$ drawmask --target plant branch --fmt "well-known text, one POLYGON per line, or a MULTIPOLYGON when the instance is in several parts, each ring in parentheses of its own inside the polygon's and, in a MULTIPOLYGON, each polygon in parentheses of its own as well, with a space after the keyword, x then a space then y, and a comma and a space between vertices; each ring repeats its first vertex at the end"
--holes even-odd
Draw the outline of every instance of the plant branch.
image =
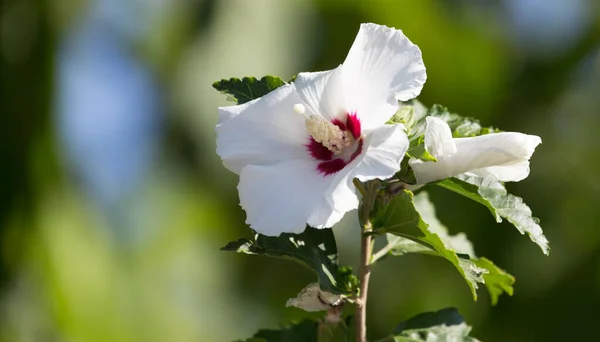
POLYGON ((372 181, 367 183, 365 188, 356 179, 354 184, 360 184, 357 187, 363 196, 362 201, 360 217, 362 227, 361 236, 361 252, 359 268, 359 276, 360 288, 359 297, 356 304, 355 318, 356 334, 356 342, 366 342, 366 310, 369 282, 371 269, 370 265, 372 256, 373 246, 372 236, 369 234, 372 230, 372 226, 369 218, 376 198, 378 185, 377 181, 372 181))
POLYGON ((380 259, 386 256, 394 247, 394 245, 389 243, 388 244, 375 253, 373 255, 371 259, 371 264, 373 264, 380 259))

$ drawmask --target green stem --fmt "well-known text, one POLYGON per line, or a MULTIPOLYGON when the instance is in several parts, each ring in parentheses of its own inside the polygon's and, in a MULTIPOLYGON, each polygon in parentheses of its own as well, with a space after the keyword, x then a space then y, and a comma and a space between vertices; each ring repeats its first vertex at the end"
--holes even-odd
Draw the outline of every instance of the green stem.
POLYGON ((378 185, 377 181, 368 182, 366 188, 359 182, 355 179, 354 183, 363 196, 362 201, 360 217, 362 227, 361 236, 361 252, 359 268, 359 276, 360 288, 359 297, 356 304, 355 318, 356 334, 356 342, 366 342, 366 309, 368 293, 368 289, 371 267, 370 267, 373 249, 373 243, 371 234, 369 234, 372 230, 372 226, 369 218, 376 198, 378 185))
POLYGON ((394 247, 395 246, 391 244, 387 244, 387 245, 378 251, 374 253, 372 257, 371 264, 373 264, 377 261, 386 256, 394 247))

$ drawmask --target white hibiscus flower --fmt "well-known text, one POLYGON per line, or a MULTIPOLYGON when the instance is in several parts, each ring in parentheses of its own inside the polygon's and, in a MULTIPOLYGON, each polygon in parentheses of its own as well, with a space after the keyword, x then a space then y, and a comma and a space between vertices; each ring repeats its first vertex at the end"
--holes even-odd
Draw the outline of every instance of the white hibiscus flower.
POLYGON ((259 233, 274 236, 284 232, 301 233, 307 224, 317 228, 332 227, 347 212, 358 207, 359 201, 352 180, 357 177, 360 181, 389 178, 397 172, 408 146, 408 141, 402 125, 385 125, 398 109, 398 100, 404 101, 417 97, 427 77, 420 50, 399 30, 373 24, 363 24, 343 64, 330 71, 299 74, 294 83, 280 87, 263 97, 242 105, 219 108, 220 119, 217 128, 217 151, 227 168, 240 175, 239 190, 241 206, 246 211, 248 224, 259 233))
POLYGON ((453 138, 450 128, 447 123, 437 117, 426 117, 427 123, 425 135, 425 149, 436 158, 438 162, 425 162, 421 160, 412 158, 409 161, 418 183, 422 184, 462 174, 473 175, 481 177, 491 177, 496 180, 504 182, 524 180, 529 174, 529 161, 535 149, 541 142, 541 138, 537 136, 510 132, 494 133, 475 137, 461 138, 453 138))

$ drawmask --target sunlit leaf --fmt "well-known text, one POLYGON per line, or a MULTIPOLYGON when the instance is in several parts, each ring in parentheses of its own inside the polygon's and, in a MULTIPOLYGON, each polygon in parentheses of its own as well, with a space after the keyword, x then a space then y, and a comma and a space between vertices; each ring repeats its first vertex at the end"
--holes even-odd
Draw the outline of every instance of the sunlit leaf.
POLYGON ((483 275, 484 281, 491 298, 492 305, 496 305, 498 301, 499 296, 505 293, 511 296, 513 295, 513 285, 515 281, 514 277, 498 267, 489 260, 483 257, 472 259, 473 263, 478 267, 485 269, 489 272, 483 275))
POLYGON ((505 218, 511 223, 523 234, 529 235, 530 239, 540 247, 545 255, 549 255, 549 242, 545 236, 539 224, 539 220, 533 216, 531 209, 523 202, 522 198, 509 194, 502 183, 492 179, 488 179, 472 176, 460 175, 454 178, 448 179, 435 183, 440 186, 457 193, 484 205, 492 212, 498 222, 505 218))
POLYGON ((470 288, 474 299, 478 299, 476 291, 479 283, 485 283, 494 304, 497 303, 498 297, 505 292, 512 296, 513 277, 497 267, 487 259, 479 259, 475 257, 472 245, 463 233, 452 236, 436 217, 434 207, 429 201, 426 193, 421 193, 413 199, 412 192, 405 190, 392 200, 372 222, 377 233, 387 233, 388 245, 382 250, 394 255, 400 255, 408 253, 420 253, 440 256, 451 262, 466 281, 470 288), (425 222, 424 218, 428 220, 429 224, 425 222))
POLYGON ((496 218, 497 222, 501 222, 502 220, 501 216, 497 212, 495 207, 478 192, 479 188, 475 185, 455 177, 451 177, 437 182, 435 184, 441 187, 446 189, 457 193, 481 204, 487 207, 495 218, 496 218))
POLYGON ((425 132, 427 116, 433 116, 441 119, 449 125, 454 138, 475 136, 498 132, 498 129, 491 127, 482 127, 479 120, 473 118, 465 117, 449 112, 447 108, 438 104, 434 104, 431 108, 427 108, 416 99, 402 105, 395 117, 403 122, 407 128, 409 139, 412 143, 423 136, 425 132))
POLYGON ((381 342, 477 342, 478 340, 469 336, 471 329, 464 321, 464 320, 455 308, 448 308, 434 312, 429 312, 417 315, 399 324, 396 329, 393 335, 381 342))
POLYGON ((421 102, 415 99, 404 102, 399 102, 399 108, 395 115, 387 122, 391 124, 400 123, 404 124, 405 127, 410 138, 411 137, 417 137, 420 135, 415 132, 417 124, 422 121, 427 114, 427 109, 421 102))
POLYGON ((299 234, 284 233, 277 237, 265 236, 257 233, 254 240, 243 238, 225 245, 222 250, 248 254, 262 255, 271 257, 282 258, 295 261, 314 271, 317 275, 321 289, 334 294, 353 295, 357 292, 357 281, 350 268, 339 266, 336 242, 331 229, 315 229, 308 226, 303 233, 299 234))
POLYGON ((410 145, 406 153, 410 157, 418 159, 425 161, 437 162, 437 159, 426 150, 423 136, 410 142, 410 145))
POLYGON ((245 77, 241 79, 237 78, 225 79, 213 83, 213 88, 228 96, 226 100, 242 104, 261 97, 278 88, 286 84, 280 77, 267 75, 263 77, 259 80, 254 77, 245 77))
POLYGON ((410 253, 419 253, 437 255, 434 251, 422 244, 409 239, 393 235, 394 234, 386 234, 387 246, 385 247, 390 248, 388 252, 392 255, 399 256, 410 253))

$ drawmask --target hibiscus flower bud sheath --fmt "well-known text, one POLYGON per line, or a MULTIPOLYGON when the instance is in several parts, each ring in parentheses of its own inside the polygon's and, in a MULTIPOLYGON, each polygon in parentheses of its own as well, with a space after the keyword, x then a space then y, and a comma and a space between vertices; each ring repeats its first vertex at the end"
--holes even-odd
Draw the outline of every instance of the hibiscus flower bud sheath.
POLYGON ((524 180, 529 174, 529 160, 537 147, 541 142, 541 137, 513 132, 494 133, 480 136, 464 138, 453 138, 450 128, 446 122, 436 117, 427 117, 427 123, 425 135, 425 149, 436 158, 437 162, 426 162, 413 158, 408 161, 414 172, 418 183, 422 184, 462 174, 481 177, 506 182, 524 180))

